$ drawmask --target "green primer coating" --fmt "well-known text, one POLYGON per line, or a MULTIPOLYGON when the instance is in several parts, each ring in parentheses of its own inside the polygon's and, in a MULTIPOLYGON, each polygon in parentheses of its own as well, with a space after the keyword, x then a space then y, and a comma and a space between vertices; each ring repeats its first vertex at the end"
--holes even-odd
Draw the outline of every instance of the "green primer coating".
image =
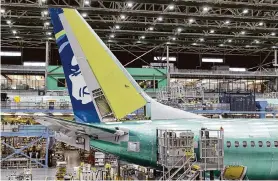
POLYGON ((140 152, 133 152, 127 151, 127 142, 121 142, 118 144, 97 140, 91 140, 90 143, 92 147, 118 156, 122 160, 140 165, 158 167, 157 162, 157 153, 156 128, 186 130, 190 129, 194 132, 196 141, 198 139, 199 131, 202 127, 210 129, 220 129, 220 127, 224 127, 224 135, 225 139, 224 144, 224 161, 225 165, 243 165, 248 167, 247 175, 249 179, 270 180, 278 180, 278 147, 275 148, 274 141, 278 141, 278 120, 274 119, 253 119, 249 120, 243 119, 224 120, 214 119, 202 120, 193 119, 189 120, 165 120, 142 123, 139 121, 110 124, 100 124, 95 126, 114 129, 116 127, 125 128, 129 130, 129 141, 140 142, 140 152), (255 147, 251 147, 251 141, 255 141, 255 147), (263 146, 259 148, 259 142, 263 141, 263 146), (237 140, 239 143, 239 147, 234 146, 237 140), (245 148, 242 143, 246 141, 247 145, 245 148), (227 145, 228 141, 232 144, 229 148, 227 145), (266 143, 268 141, 272 144, 268 147, 266 143))
MULTIPOLYGON (((167 70, 165 69, 144 68, 126 68, 127 70, 135 80, 157 80, 158 82, 158 88, 165 87, 167 83, 166 74, 167 70)), ((67 88, 65 87, 58 87, 57 84, 57 79, 60 78, 64 78, 64 74, 63 69, 61 66, 48 66, 47 68, 48 72, 47 81, 47 89, 50 90, 67 90, 67 88)), ((147 89, 144 91, 149 92, 155 92, 155 90, 153 89, 147 89)))
POLYGON ((67 87, 58 87, 57 84, 57 79, 61 79, 65 78, 63 70, 64 69, 60 66, 48 66, 47 69, 48 73, 47 78, 47 89, 50 90, 67 90, 67 87))

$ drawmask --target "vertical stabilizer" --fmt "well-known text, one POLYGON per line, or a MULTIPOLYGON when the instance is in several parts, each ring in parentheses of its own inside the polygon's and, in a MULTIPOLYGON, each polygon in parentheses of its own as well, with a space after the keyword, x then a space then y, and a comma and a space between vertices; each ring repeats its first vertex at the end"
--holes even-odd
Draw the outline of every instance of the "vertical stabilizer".
POLYGON ((110 51, 76 10, 72 9, 61 9, 59 16, 72 48, 82 73, 88 76, 84 75, 86 83, 90 92, 97 95, 103 95, 104 99, 101 100, 99 105, 103 107, 105 100, 106 100, 113 113, 116 118, 122 118, 128 114, 144 106, 147 102, 145 98, 129 78, 126 74, 126 72, 121 69, 110 52, 110 51), (95 77, 99 87, 93 86, 90 77, 95 77))
POLYGON ((69 95, 71 99, 74 114, 77 122, 94 123, 99 123, 100 119, 99 115, 93 103, 86 84, 84 79, 81 73, 81 71, 68 40, 66 33, 64 29, 58 16, 59 12, 61 12, 61 9, 50 9, 50 13, 52 24, 53 24, 56 41, 61 59, 67 85, 69 95))
MULTIPOLYGON (((149 112, 152 120, 159 119, 172 119, 195 118, 203 118, 200 116, 164 105, 163 105, 150 98, 140 87, 121 64, 118 60, 85 20, 75 9, 60 8, 56 9, 50 9, 56 37, 64 69, 70 72, 65 72, 67 78, 67 82, 71 83, 69 77, 72 74, 71 71, 78 71, 80 74, 85 85, 84 90, 90 99, 86 100, 91 102, 90 104, 101 121, 106 117, 113 116, 118 119, 122 118, 136 110, 146 106, 148 114, 149 112), (78 66, 78 69, 73 69, 72 66, 78 66)), ((74 96, 72 100, 75 100, 74 92, 69 92, 74 96)), ((81 85, 81 80, 77 82, 81 85)))

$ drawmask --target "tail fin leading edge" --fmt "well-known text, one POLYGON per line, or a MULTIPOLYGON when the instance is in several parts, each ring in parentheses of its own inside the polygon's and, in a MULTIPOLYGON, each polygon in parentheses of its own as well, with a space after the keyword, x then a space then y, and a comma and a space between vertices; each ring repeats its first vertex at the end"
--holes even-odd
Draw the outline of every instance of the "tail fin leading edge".
POLYGON ((52 9, 51 7, 50 12, 51 20, 53 25, 57 46, 58 44, 59 52, 67 84, 69 95, 71 99, 74 114, 77 122, 88 123, 99 123, 100 119, 99 115, 90 96, 87 86, 81 73, 81 71, 73 52, 65 31, 62 25, 58 15, 63 11, 60 8, 56 9, 52 9))

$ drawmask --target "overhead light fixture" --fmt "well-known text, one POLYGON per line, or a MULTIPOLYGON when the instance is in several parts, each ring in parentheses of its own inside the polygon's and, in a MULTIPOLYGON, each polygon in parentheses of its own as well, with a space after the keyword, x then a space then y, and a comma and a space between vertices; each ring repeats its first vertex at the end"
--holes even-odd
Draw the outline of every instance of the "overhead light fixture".
POLYGON ((133 5, 133 3, 132 2, 128 2, 127 5, 128 7, 132 7, 133 5))
POLYGON ((82 17, 87 17, 87 13, 82 13, 82 15, 81 13, 82 17))
POLYGON ((259 26, 263 26, 265 24, 263 22, 259 22, 259 26))
POLYGON ((85 0, 84 3, 85 5, 89 5, 90 4, 89 0, 85 0))
POLYGON ((246 71, 246 68, 229 68, 229 71, 233 71, 242 72, 246 71))
MULTIPOLYGON (((165 56, 160 57, 162 56, 154 56, 154 60, 157 61, 167 61, 167 57, 165 56)), ((171 61, 175 61, 178 59, 175 57, 170 57, 172 56, 168 57, 168 60, 171 61)))
POLYGON ((157 18, 158 21, 162 21, 163 20, 163 16, 162 18, 161 16, 157 18))
POLYGON ((193 46, 194 44, 194 46, 198 44, 196 43, 192 43, 193 46))
POLYGON ((188 23, 193 23, 194 21, 193 17, 192 19, 191 17, 188 21, 190 22, 188 23))
POLYGON ((45 0, 41 0, 41 2, 45 3, 47 1, 45 0))
POLYGON ((223 44, 219 44, 220 47, 223 47, 225 45, 223 44))
POLYGON ((248 48, 251 46, 249 45, 244 46, 247 48, 248 48))
POLYGON ((115 29, 120 29, 120 26, 119 25, 115 25, 115 29))
POLYGON ((241 31, 241 33, 243 36, 246 32, 245 31, 241 31))
POLYGON ((223 63, 223 59, 221 58, 202 58, 202 62, 216 63, 223 63))
POLYGON ((25 62, 24 61, 23 66, 45 66, 46 65, 45 62, 25 62))
POLYGON ((261 42, 258 40, 254 40, 255 43, 258 44, 261 42))
POLYGON ((146 37, 145 36, 141 36, 140 39, 145 39, 146 37))
POLYGON ((210 33, 214 33, 216 31, 212 29, 211 31, 210 29, 210 33))
POLYGON ((12 30, 12 33, 15 34, 18 32, 16 30, 12 30))
POLYGON ((155 29, 153 27, 149 27, 149 30, 152 31, 155 29))
POLYGON ((145 36, 141 36, 140 39, 145 39, 145 36))
POLYGON ((206 12, 209 10, 209 7, 205 7, 207 6, 203 7, 203 11, 206 12))
POLYGON ((48 11, 46 10, 44 11, 43 12, 44 15, 48 15, 48 11))
POLYGON ((274 36, 277 34, 274 32, 273 32, 269 35, 274 36))
POLYGON ((230 22, 231 21, 227 20, 226 19, 225 24, 229 24, 230 22))
POLYGON ((7 51, 1 51, 0 54, 0 56, 21 56, 21 52, 17 52, 7 51))
POLYGON ((231 43, 232 41, 232 39, 228 39, 228 42, 231 43))
POLYGON ((125 19, 127 17, 124 15, 120 15, 121 20, 122 19, 125 19))
POLYGON ((116 35, 112 34, 111 33, 110 38, 114 38, 115 36, 116 35))
POLYGON ((1 11, 0 9, 1 13, 5 13, 5 9, 1 9, 1 11))
POLYGON ((174 5, 170 5, 168 6, 169 10, 172 10, 176 7, 174 5))
POLYGON ((53 34, 50 32, 45 33, 48 35, 49 35, 53 34))
POLYGON ((52 37, 48 37, 48 40, 52 40, 52 37))
POLYGON ((49 22, 45 22, 44 25, 49 26, 51 24, 49 22))
POLYGON ((204 38, 201 38, 199 39, 201 43, 202 42, 204 41, 204 38))
POLYGON ((177 31, 180 32, 182 31, 182 28, 177 28, 177 31))
POLYGON ((242 12, 243 14, 247 14, 249 10, 248 9, 244 9, 242 12))
POLYGON ((17 37, 17 39, 21 37, 17 36, 15 36, 16 39, 17 37))
POLYGON ((7 20, 6 22, 7 24, 11 24, 11 20, 7 20))
POLYGON ((176 37, 172 37, 172 40, 175 41, 176 39, 176 37))

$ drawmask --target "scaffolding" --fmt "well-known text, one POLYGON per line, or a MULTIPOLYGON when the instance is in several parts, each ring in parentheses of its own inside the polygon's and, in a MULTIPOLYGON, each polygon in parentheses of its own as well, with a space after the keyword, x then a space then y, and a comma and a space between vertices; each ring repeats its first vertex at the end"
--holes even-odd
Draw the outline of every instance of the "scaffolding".
POLYGON ((213 170, 217 169, 218 170, 222 170, 224 167, 223 162, 224 164, 224 147, 223 149, 224 143, 224 134, 221 127, 221 130, 210 130, 203 128, 200 130, 199 145, 200 157, 200 161, 198 164, 202 170, 206 171, 207 170, 213 170))
POLYGON ((1 140, 2 147, 1 152, 1 168, 26 168, 28 167, 33 168, 37 168, 41 167, 46 168, 48 167, 48 151, 50 146, 50 138, 55 136, 48 128, 40 125, 14 125, 11 130, 9 125, 2 125, 1 140), (17 128, 15 130, 14 126, 17 128))
POLYGON ((159 180, 194 180, 198 177, 203 179, 205 171, 212 171, 217 170, 222 171, 224 166, 223 167, 224 156, 223 143, 224 145, 223 139, 224 137, 223 130, 209 130, 204 128, 200 130, 199 137, 194 135, 194 133, 190 130, 177 130, 161 129, 157 129, 158 157, 158 164, 162 166, 162 175, 159 180), (199 152, 199 158, 197 156, 199 152), (199 147, 199 149, 194 149, 199 147))

